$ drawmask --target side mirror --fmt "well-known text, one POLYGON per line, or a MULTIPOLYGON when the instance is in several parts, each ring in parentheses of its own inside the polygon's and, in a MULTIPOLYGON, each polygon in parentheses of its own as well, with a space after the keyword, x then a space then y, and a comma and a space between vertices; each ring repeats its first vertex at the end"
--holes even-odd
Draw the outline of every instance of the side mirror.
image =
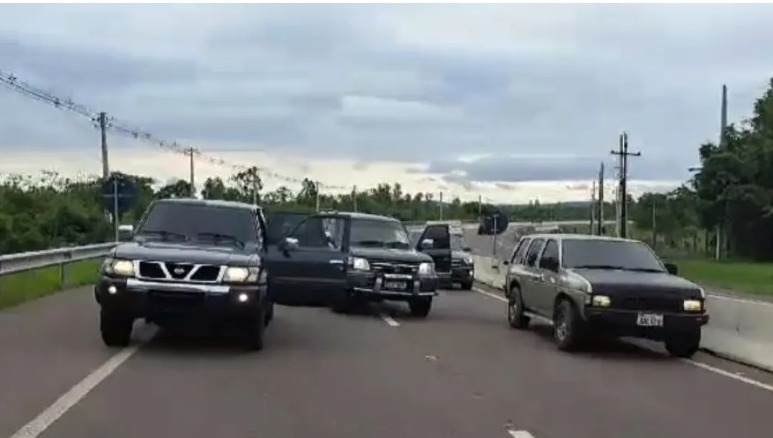
POLYGON ((432 249, 434 245, 434 241, 435 240, 427 238, 429 239, 423 239, 420 244, 420 249, 424 250, 428 249, 432 249))
POLYGON ((285 237, 281 242, 280 246, 283 251, 287 252, 292 251, 298 248, 299 247, 299 243, 297 238, 289 237, 285 237))
POLYGON ((473 250, 468 246, 464 246, 463 248, 462 246, 462 251, 465 252, 470 252, 473 250))
POLYGON ((120 225, 118 229, 118 235, 119 241, 124 242, 129 241, 133 238, 134 232, 134 227, 130 223, 126 225, 120 225))
POLYGON ((502 263, 502 265, 507 266, 508 266, 510 262, 507 260, 503 260, 502 263))
POLYGON ((672 275, 678 275, 678 267, 676 264, 670 263, 665 263, 665 267, 668 273, 672 275))

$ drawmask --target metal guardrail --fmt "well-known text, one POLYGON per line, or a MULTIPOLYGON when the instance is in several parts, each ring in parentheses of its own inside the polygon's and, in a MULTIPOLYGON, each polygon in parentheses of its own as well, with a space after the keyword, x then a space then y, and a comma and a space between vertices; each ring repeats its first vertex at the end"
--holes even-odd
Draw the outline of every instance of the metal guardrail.
POLYGON ((3 255, 0 255, 0 277, 10 274, 18 273, 43 268, 54 266, 60 266, 60 276, 61 284, 66 284, 66 271, 65 266, 71 263, 103 257, 117 244, 113 242, 105 243, 70 247, 3 255))

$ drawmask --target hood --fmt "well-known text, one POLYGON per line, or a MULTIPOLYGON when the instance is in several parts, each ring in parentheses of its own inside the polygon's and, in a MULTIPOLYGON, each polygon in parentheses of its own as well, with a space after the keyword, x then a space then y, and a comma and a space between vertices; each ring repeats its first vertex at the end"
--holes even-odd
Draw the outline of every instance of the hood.
POLYGON ((610 295, 635 293, 640 296, 652 295, 665 296, 671 296, 681 298, 699 298, 702 290, 698 285, 680 277, 665 273, 639 272, 612 270, 584 269, 573 269, 571 271, 581 276, 590 282, 594 292, 610 295))
POLYGON ((368 259, 390 261, 415 263, 432 261, 431 257, 413 249, 372 248, 364 247, 352 247, 350 251, 352 255, 368 259))
POLYGON ((184 263, 182 262, 220 265, 225 264, 245 265, 255 261, 257 257, 257 251, 254 246, 248 245, 242 248, 220 245, 216 245, 199 242, 172 242, 150 241, 135 241, 118 245, 114 250, 114 257, 136 260, 147 260, 184 263))

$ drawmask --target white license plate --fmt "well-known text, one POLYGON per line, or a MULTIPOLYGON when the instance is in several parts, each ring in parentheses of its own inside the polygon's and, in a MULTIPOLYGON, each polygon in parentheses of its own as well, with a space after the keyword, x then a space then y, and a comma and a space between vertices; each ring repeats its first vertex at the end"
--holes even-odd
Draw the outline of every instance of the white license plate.
POLYGON ((385 281, 384 284, 384 289, 393 290, 404 290, 408 287, 407 286, 406 282, 398 281, 385 281))
POLYGON ((637 319, 637 325, 647 327, 662 327, 664 318, 662 314, 639 313, 637 319))

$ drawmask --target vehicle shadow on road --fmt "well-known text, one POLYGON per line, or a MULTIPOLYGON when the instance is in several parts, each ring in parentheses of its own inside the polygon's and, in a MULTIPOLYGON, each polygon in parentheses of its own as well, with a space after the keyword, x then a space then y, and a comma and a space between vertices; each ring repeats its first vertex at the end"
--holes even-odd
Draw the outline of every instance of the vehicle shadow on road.
MULTIPOLYGON (((658 362, 665 361, 672 361, 672 358, 662 351, 658 351, 654 345, 651 346, 637 345, 647 343, 649 341, 634 341, 607 336, 599 335, 595 335, 593 338, 588 340, 586 344, 576 351, 571 353, 582 357, 595 358, 607 360, 636 361, 658 362)), ((535 323, 530 324, 530 330, 545 340, 545 342, 553 342, 552 328, 549 324, 535 323)))
MULTIPOLYGON (((243 347, 238 331, 216 330, 207 328, 193 329, 189 328, 183 329, 164 329, 158 328, 156 334, 142 346, 142 353, 145 355, 149 354, 161 356, 169 355, 174 356, 186 355, 197 356, 205 355, 209 358, 216 357, 230 358, 236 356, 251 355, 256 353, 243 347)), ((275 337, 270 329, 265 333, 267 347, 265 351, 269 350, 268 345, 275 343, 275 337)), ((283 336, 284 342, 287 336, 283 336)))

